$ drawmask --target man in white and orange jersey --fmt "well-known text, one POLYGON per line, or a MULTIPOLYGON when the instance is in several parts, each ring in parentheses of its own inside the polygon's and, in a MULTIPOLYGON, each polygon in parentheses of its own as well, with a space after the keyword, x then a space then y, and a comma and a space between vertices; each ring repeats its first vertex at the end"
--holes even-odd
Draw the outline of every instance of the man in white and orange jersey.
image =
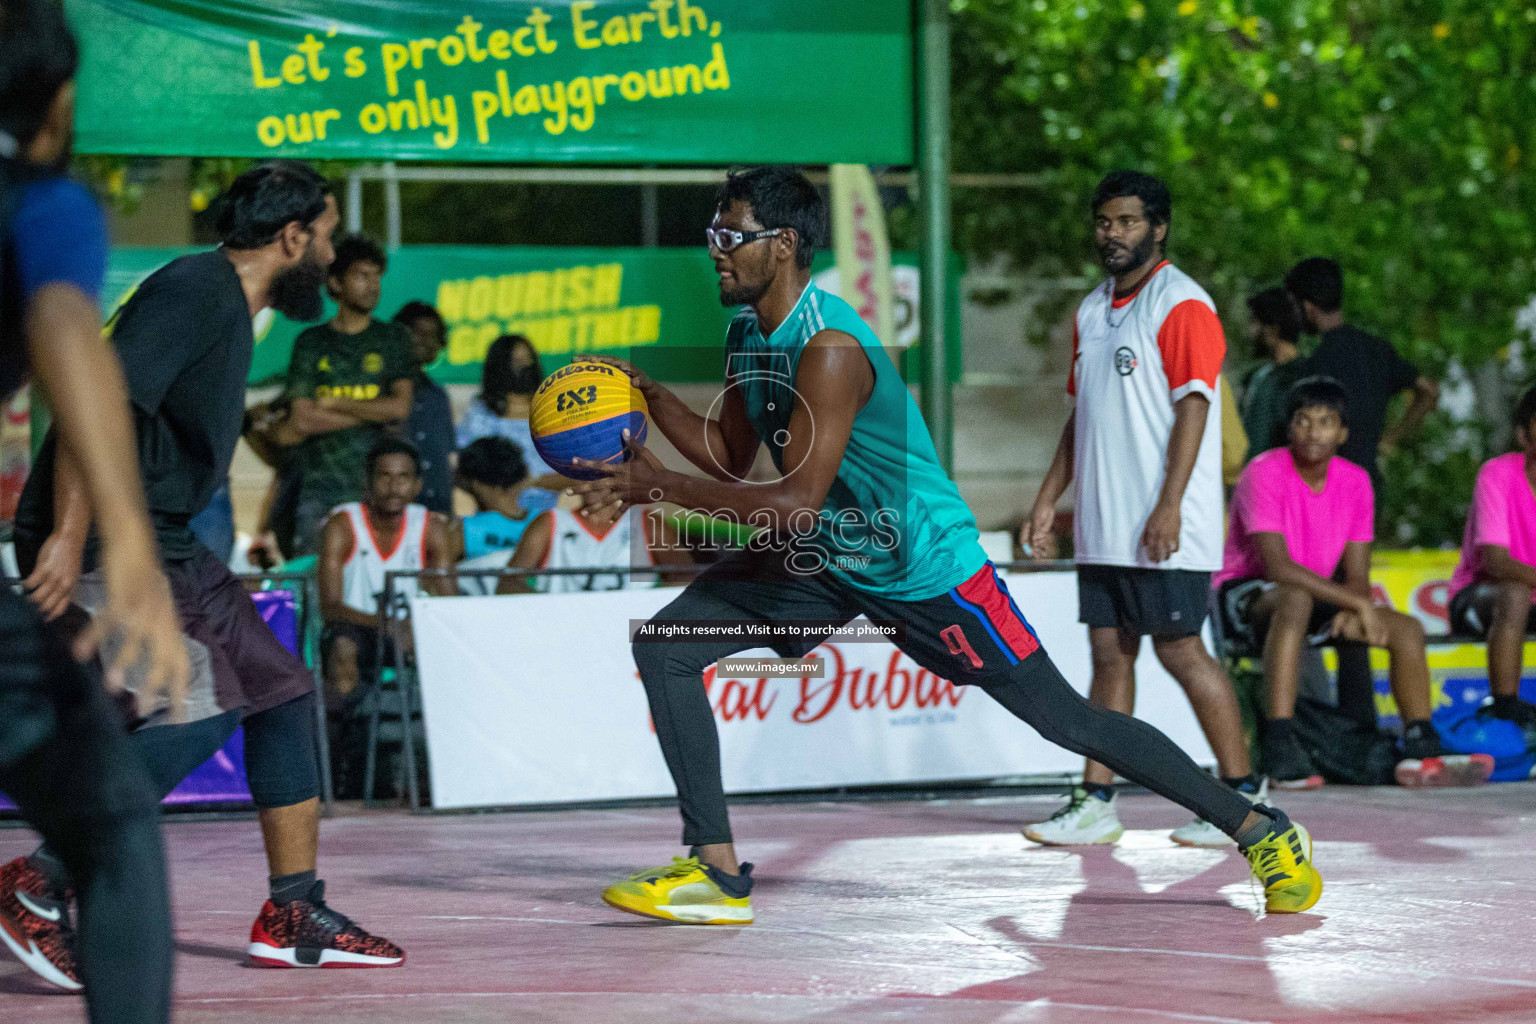
MULTIPOLYGON (((322 645, 329 702, 344 705, 360 696, 361 676, 393 662, 393 648, 388 637, 382 646, 383 662, 378 661, 380 609, 388 573, 448 568, 454 563, 448 518, 414 502, 423 487, 419 451, 408 441, 387 435, 376 442, 366 457, 366 487, 363 500, 336 505, 323 528, 317 584, 325 630, 322 645)), ((420 579, 420 591, 442 595, 455 592, 446 577, 420 579)), ((395 634, 408 641, 408 632, 395 634)))
MULTIPOLYGON (((1109 278, 1082 301, 1076 315, 1073 363, 1066 389, 1076 402, 1020 540, 1038 558, 1052 553, 1055 505, 1070 482, 1076 485, 1074 540, 1079 579, 1080 620, 1089 627, 1093 666, 1090 700, 1129 715, 1134 709, 1134 664, 1143 636, 1150 635, 1157 658, 1186 691, 1217 759, 1222 779, 1258 802, 1262 785, 1252 772, 1233 685, 1200 640, 1213 572, 1222 567, 1223 517, 1219 374, 1227 346, 1210 295, 1164 257, 1171 212, 1169 188, 1156 177, 1133 171, 1115 171, 1101 181, 1092 200, 1097 249, 1109 278)), ((1109 843, 1121 837, 1109 768, 1091 760, 1069 803, 1047 821, 1025 827, 1025 837, 1047 844, 1109 843)), ((1186 845, 1225 845, 1230 838, 1199 820, 1173 832, 1174 841, 1186 845)))

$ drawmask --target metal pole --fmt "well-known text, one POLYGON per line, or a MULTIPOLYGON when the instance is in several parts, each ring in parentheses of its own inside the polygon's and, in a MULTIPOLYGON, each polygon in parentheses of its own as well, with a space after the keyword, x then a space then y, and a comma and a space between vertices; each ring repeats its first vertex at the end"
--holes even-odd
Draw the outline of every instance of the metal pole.
POLYGON ((363 179, 360 171, 355 168, 349 171, 347 178, 346 205, 346 230, 352 234, 360 233, 363 225, 363 179))
POLYGON ((641 185, 641 225, 642 245, 648 248, 653 248, 659 246, 659 187, 653 183, 641 185))
POLYGON ((387 161, 383 164, 386 210, 386 246, 388 251, 393 251, 399 248, 401 243, 401 220, 399 179, 395 161, 387 161))
POLYGON ((921 407, 942 465, 950 472, 953 460, 952 409, 947 367, 949 342, 946 336, 947 263, 950 243, 949 188, 950 142, 950 34, 947 0, 914 0, 917 28, 917 149, 922 229, 920 252, 920 329, 923 346, 921 407))

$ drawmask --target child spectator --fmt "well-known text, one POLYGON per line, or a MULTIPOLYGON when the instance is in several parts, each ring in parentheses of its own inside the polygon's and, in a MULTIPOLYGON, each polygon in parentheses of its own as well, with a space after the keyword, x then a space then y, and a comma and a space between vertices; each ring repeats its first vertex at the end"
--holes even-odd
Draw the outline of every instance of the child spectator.
POLYGON ((1486 780, 1494 765, 1488 755, 1445 755, 1430 719, 1431 699, 1423 626, 1411 616, 1373 605, 1369 580, 1370 546, 1373 539, 1374 493, 1366 470, 1336 454, 1348 438, 1348 396, 1339 381, 1314 375, 1297 382, 1288 397, 1289 444, 1255 457, 1240 477, 1233 503, 1223 569, 1215 578, 1228 630, 1263 644, 1268 716, 1261 726, 1261 744, 1270 780, 1280 788, 1307 789, 1322 785, 1292 732, 1302 646, 1342 638, 1389 651, 1391 688, 1403 722, 1402 755, 1394 774, 1400 785, 1418 787, 1474 784, 1486 780), (1343 585, 1331 579, 1343 562, 1343 585))
POLYGON ((472 441, 459 455, 456 484, 474 499, 477 514, 463 518, 460 530, 460 559, 478 559, 496 551, 512 552, 535 516, 554 507, 556 497, 547 491, 530 488, 528 469, 519 446, 504 438, 489 436, 472 441))

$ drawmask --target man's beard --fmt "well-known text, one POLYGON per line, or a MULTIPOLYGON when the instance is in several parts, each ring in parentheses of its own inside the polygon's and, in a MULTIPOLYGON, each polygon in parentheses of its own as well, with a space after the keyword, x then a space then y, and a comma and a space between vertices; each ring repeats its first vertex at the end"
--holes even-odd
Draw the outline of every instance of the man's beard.
POLYGON ((313 257, 312 253, 307 253, 297 264, 275 274, 269 289, 269 301, 272 307, 290 319, 301 322, 312 322, 320 319, 324 312, 322 291, 327 269, 313 257))
POLYGON ((1099 246, 1099 253, 1101 264, 1108 273, 1120 274, 1141 266, 1147 262, 1153 254, 1156 243, 1150 229, 1142 240, 1133 248, 1128 251, 1117 244, 1107 244, 1099 246))
POLYGON ((770 282, 766 282, 757 286, 744 285, 740 284, 733 290, 722 289, 720 293, 720 301, 723 306, 755 305, 767 292, 770 282))

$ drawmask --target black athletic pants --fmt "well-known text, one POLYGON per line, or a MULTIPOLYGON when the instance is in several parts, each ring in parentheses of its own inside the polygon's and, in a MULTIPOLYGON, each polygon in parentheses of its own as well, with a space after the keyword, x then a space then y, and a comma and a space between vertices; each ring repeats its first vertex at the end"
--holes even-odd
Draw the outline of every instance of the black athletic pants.
POLYGON ((6 588, 0 592, 0 790, 16 800, 25 818, 42 834, 78 883, 80 959, 91 1024, 165 1024, 171 1013, 172 934, 158 808, 151 781, 140 756, 124 732, 118 711, 93 674, 75 663, 57 632, 46 628, 29 604, 6 588))
MULTIPOLYGON (((842 624, 862 614, 874 621, 899 621, 906 629, 898 646, 922 667, 957 684, 975 684, 1049 741, 1099 762, 1123 776, 1191 810, 1233 836, 1252 809, 1248 800, 1198 767, 1176 744, 1147 723, 1092 705, 1064 680, 1042 648, 991 563, 948 593, 921 601, 897 601, 857 590, 826 572, 808 575, 790 573, 772 556, 742 553, 711 567, 651 621, 724 620, 763 623, 812 620, 842 624)), ((720 658, 765 644, 756 640, 728 639, 716 641, 637 640, 633 649, 662 751, 678 790, 685 846, 732 842, 721 776, 718 736, 710 703, 702 683, 702 671, 720 658)), ((804 656, 818 643, 814 639, 778 647, 783 656, 804 656)))

